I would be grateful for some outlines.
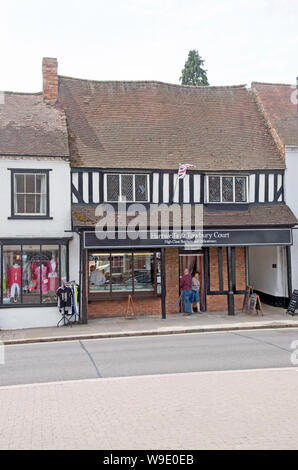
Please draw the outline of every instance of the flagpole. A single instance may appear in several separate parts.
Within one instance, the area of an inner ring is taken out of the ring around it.
[[[177,187],[179,180],[178,176],[177,174],[177,178],[174,188],[173,195],[172,204],[174,201],[174,199]]]

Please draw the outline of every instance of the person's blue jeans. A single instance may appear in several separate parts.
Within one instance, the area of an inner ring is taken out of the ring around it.
[[[198,291],[192,290],[192,296],[191,303],[198,302],[196,303],[200,303],[200,295]]]
[[[191,306],[192,290],[184,290],[183,293],[184,299],[184,303],[185,309],[188,314],[191,314]]]

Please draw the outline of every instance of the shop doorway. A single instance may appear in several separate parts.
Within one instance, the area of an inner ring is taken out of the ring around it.
[[[185,269],[189,269],[190,274],[194,275],[195,271],[199,273],[200,285],[200,303],[201,311],[206,311],[205,287],[204,264],[204,255],[203,251],[193,253],[179,253],[179,284],[180,286],[180,281]],[[181,295],[181,290],[180,292],[180,312],[184,311],[183,299]]]

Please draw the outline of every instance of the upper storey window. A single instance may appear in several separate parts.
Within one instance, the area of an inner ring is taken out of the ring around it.
[[[243,203],[247,202],[247,198],[248,190],[247,186],[248,184],[248,180],[247,176],[226,176],[209,175],[207,178],[207,202],[212,203]]]
[[[49,175],[48,171],[28,170],[12,170],[12,215],[16,217],[25,217],[29,216],[38,217],[47,217],[49,212],[49,193],[48,189],[49,185],[48,181]]]
[[[120,201],[133,202],[149,202],[149,175],[143,174],[105,174],[105,200],[108,202],[116,202]]]

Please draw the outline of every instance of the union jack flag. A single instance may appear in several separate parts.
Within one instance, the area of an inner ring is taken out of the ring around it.
[[[187,169],[190,168],[194,167],[194,165],[192,164],[184,163],[186,164],[181,164],[179,165],[178,174],[178,179],[183,179],[185,177]]]

